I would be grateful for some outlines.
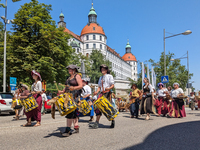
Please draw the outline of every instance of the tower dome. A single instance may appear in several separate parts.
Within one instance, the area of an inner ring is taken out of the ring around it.
[[[126,54],[122,56],[122,59],[125,61],[137,61],[135,56],[131,53],[131,45],[129,44],[129,40],[126,45],[126,49],[125,47],[126,51]]]

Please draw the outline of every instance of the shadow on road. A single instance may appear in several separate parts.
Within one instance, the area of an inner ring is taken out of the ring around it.
[[[129,147],[128,147],[123,150],[133,150],[131,149],[138,150],[179,150],[184,149],[182,150],[196,149],[200,149],[197,147],[200,147],[199,137],[200,129],[200,121],[195,121],[193,122],[189,122],[176,124],[163,127],[153,132],[149,135],[147,137],[144,141],[143,143]]]
[[[67,127],[58,127],[58,129],[53,131],[54,132],[50,133],[46,136],[44,136],[44,138],[48,138],[52,136],[54,136],[58,137],[63,138],[60,132],[64,132],[66,128]]]

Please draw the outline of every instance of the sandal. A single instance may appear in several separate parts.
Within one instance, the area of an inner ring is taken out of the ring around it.
[[[31,123],[27,123],[21,126],[25,127],[32,126],[32,124]]]
[[[33,126],[36,127],[42,125],[38,123],[37,123]]]

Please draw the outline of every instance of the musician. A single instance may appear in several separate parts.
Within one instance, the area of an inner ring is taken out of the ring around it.
[[[158,89],[156,93],[158,97],[157,101],[156,102],[156,107],[158,115],[157,114],[158,118],[162,113],[164,117],[168,112],[169,110],[168,103],[169,103],[166,97],[166,95],[168,92],[168,91],[165,87],[164,89],[164,84],[162,83],[158,83]]]
[[[78,103],[78,100],[81,94],[82,90],[81,90],[83,86],[81,77],[78,73],[78,69],[80,68],[75,65],[70,65],[65,68],[67,68],[70,75],[70,76],[65,83],[65,85],[69,85],[62,90],[64,91],[59,91],[58,90],[59,94],[63,94],[69,92],[73,94],[73,98],[76,103]],[[75,131],[74,133],[79,133],[78,117],[77,110],[76,110],[66,115],[67,121],[67,125],[66,129],[64,133],[60,133],[63,135],[61,136],[67,137],[71,135],[71,127],[72,123],[74,123],[74,127]]]
[[[134,117],[138,118],[139,103],[139,100],[138,100],[141,94],[140,90],[138,89],[136,84],[133,84],[131,87],[132,91],[130,93],[130,97],[129,95],[130,99],[130,103],[131,103],[130,107],[131,117],[129,118],[134,118]]]
[[[143,97],[141,103],[141,110],[140,114],[147,114],[146,118],[145,119],[145,120],[149,120],[150,118],[150,113],[154,113],[155,115],[155,112],[154,105],[153,105],[155,101],[154,94],[154,90],[152,86],[149,82],[149,79],[148,78],[144,78],[143,81],[146,84],[143,87]]]
[[[92,94],[96,95],[100,92],[102,93],[98,96],[101,97],[103,95],[109,100],[111,101],[111,95],[110,97],[111,93],[111,89],[115,88],[114,87],[114,80],[112,75],[110,74],[110,70],[107,68],[109,67],[104,64],[103,63],[100,67],[100,72],[101,70],[102,75],[99,79],[98,84],[99,87],[98,87],[97,91],[96,91]],[[99,109],[97,109],[95,110],[96,116],[96,122],[92,125],[90,126],[93,128],[97,129],[98,127],[100,118],[102,114]],[[112,120],[110,128],[114,128],[115,124],[115,120]]]
[[[171,93],[172,101],[171,109],[168,115],[168,117],[172,117],[179,118],[186,117],[185,109],[184,106],[184,102],[182,97],[184,96],[184,93],[182,89],[178,87],[180,86],[179,85],[178,83],[174,83],[173,85],[174,89]]]
[[[30,126],[31,126],[31,118],[35,116],[36,113],[37,115],[37,113],[36,109],[32,109],[34,110],[28,112],[24,112],[27,117],[27,123],[23,125],[23,127]],[[23,84],[21,84],[22,93],[21,94],[19,98],[23,100],[24,99],[28,98],[28,97],[31,93],[30,94],[29,89],[27,85]]]
[[[192,111],[195,107],[195,103],[196,101],[195,97],[194,92],[191,92],[189,97],[187,99],[189,104],[190,102],[191,104],[191,109]]]
[[[83,88],[81,96],[82,96],[82,99],[85,99],[88,103],[90,100],[91,92],[91,88],[92,87],[88,86],[88,79],[84,78],[85,79],[82,79]],[[90,118],[89,122],[93,121],[94,113],[94,108],[92,104],[91,106],[92,110],[90,112]]]
[[[31,89],[31,93],[35,99],[38,105],[38,107],[34,110],[36,110],[36,114],[35,115],[32,119],[32,121],[35,120],[38,122],[33,126],[36,127],[41,125],[41,116],[42,100],[42,95],[41,97],[42,89],[42,82],[41,84],[42,79],[41,76],[37,71],[33,70],[31,73],[32,78],[36,81],[32,84]]]

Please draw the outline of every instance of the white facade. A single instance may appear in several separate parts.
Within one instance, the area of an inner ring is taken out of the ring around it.
[[[70,33],[68,34],[72,34],[73,38],[71,38],[68,42],[68,44],[72,46],[72,48],[74,48],[76,53],[81,53],[86,56],[90,55],[94,49],[101,50],[102,54],[112,63],[112,70],[115,74],[116,75],[115,80],[118,81],[123,80],[124,84],[128,77],[136,81],[137,81],[138,77],[137,76],[137,63],[136,59],[134,60],[126,61],[113,49],[107,46],[107,38],[103,30],[103,34],[93,32],[89,33],[85,33],[80,36],[73,33],[67,29],[67,31],[65,31]],[[100,26],[96,21],[97,16],[95,11],[93,7],[92,7],[88,16],[88,26],[93,23],[94,24],[95,23],[99,29]],[[64,14],[60,15],[60,21],[57,26],[62,26],[63,23],[66,27],[66,23],[64,21]],[[130,52],[127,52],[132,54],[130,47],[129,48]],[[124,87],[125,88],[127,88],[127,82]],[[123,87],[121,84],[122,82],[120,82],[120,85],[123,89]]]

